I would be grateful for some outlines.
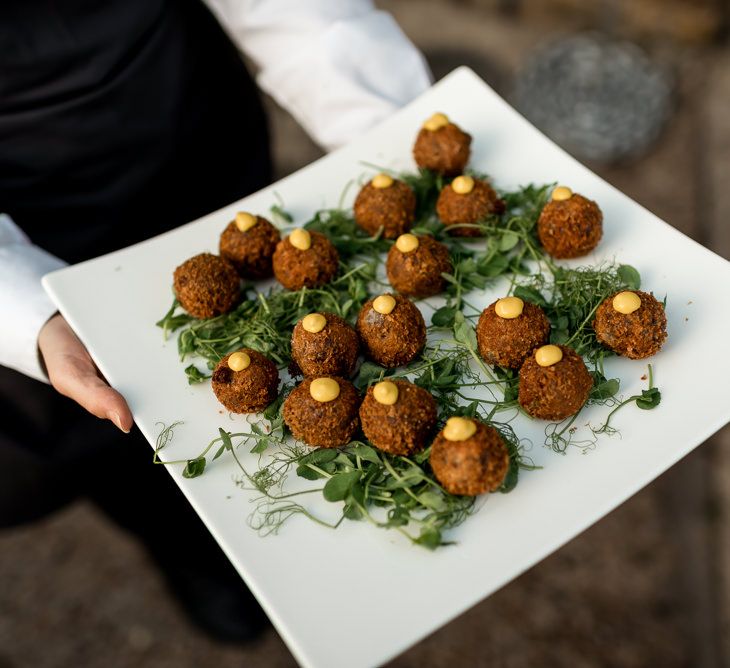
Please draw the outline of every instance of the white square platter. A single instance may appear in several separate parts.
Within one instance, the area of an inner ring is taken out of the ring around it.
[[[730,421],[728,336],[730,331],[730,264],[675,230],[592,173],[540,133],[468,69],[461,67],[368,134],[271,186],[208,216],[148,241],[47,275],[43,284],[111,384],[126,395],[140,429],[153,445],[162,423],[184,420],[162,458],[194,458],[217,433],[218,427],[245,431],[245,418],[222,415],[208,384],[189,387],[178,359],[174,336],[166,343],[155,323],[170,307],[172,270],[190,256],[204,251],[217,252],[218,234],[239,209],[266,214],[278,193],[298,224],[307,221],[317,209],[337,206],[346,182],[367,172],[364,161],[396,169],[414,169],[410,151],[418,128],[434,111],[443,111],[474,137],[471,167],[489,174],[499,188],[513,188],[526,183],[563,183],[598,202],[604,213],[604,238],[594,253],[572,266],[612,259],[635,266],[642,275],[642,287],[661,299],[666,293],[669,341],[652,362],[664,400],[654,411],[641,411],[630,405],[616,416],[621,436],[600,438],[595,448],[585,455],[572,447],[563,457],[543,446],[545,423],[520,417],[512,424],[518,435],[534,442],[529,456],[544,469],[521,474],[517,488],[508,495],[491,495],[480,510],[449,535],[458,544],[431,552],[364,523],[346,522],[335,532],[296,517],[275,536],[261,537],[247,525],[253,494],[235,487],[236,465],[227,457],[218,458],[199,479],[183,479],[180,466],[169,467],[171,474],[256,596],[300,664],[319,668],[372,666],[381,664],[507,583],[616,507]],[[612,358],[607,364],[607,376],[621,378],[621,395],[628,396],[646,388],[644,363]],[[498,284],[470,300],[483,307],[503,294],[506,284]],[[606,409],[589,408],[580,422],[599,421]],[[324,499],[314,502],[315,511],[331,512]],[[255,456],[241,453],[244,463],[253,464]],[[349,205],[357,188],[350,188]]]

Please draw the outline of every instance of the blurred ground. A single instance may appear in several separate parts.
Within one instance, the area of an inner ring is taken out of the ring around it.
[[[678,666],[714,667],[727,665],[730,654],[730,454],[730,431],[725,430],[590,530],[508,586],[394,661],[396,667],[487,666],[527,667]],[[730,258],[730,191],[727,187],[730,159],[730,52],[722,41],[727,11],[721,3],[646,0],[641,2],[589,3],[567,0],[535,2],[489,1],[389,0],[378,3],[394,13],[407,33],[426,53],[438,78],[460,64],[468,64],[509,99],[514,74],[537,43],[577,29],[603,27],[638,40],[660,62],[674,71],[678,80],[677,111],[657,145],[639,161],[609,167],[592,165],[597,172],[678,228],[723,255]],[[274,631],[246,649],[216,645],[201,635],[180,613],[142,549],[81,502],[42,523],[0,534],[0,668],[103,667],[292,666],[294,661]],[[319,152],[288,117],[271,107],[280,176],[318,157]]]

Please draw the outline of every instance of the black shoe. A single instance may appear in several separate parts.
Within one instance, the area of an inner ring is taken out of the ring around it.
[[[225,567],[216,566],[209,569],[201,569],[167,559],[163,563],[156,559],[165,578],[173,594],[193,623],[214,639],[228,643],[241,643],[250,642],[260,636],[269,624],[267,617],[254,597],[230,564],[226,562]]]

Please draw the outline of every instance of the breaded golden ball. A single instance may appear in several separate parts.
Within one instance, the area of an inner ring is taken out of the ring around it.
[[[294,361],[305,376],[349,376],[354,372],[359,352],[359,338],[355,329],[339,316],[328,312],[317,314],[326,322],[320,330],[321,321],[316,327],[309,327],[307,319],[300,320],[294,328],[291,341],[291,354]],[[319,330],[308,332],[307,327]]]
[[[553,365],[543,367],[538,364],[534,354],[528,356],[519,371],[519,383],[518,400],[523,409],[532,417],[553,421],[560,421],[577,413],[587,401],[593,386],[593,379],[581,357],[572,349],[561,344],[562,359]]]
[[[633,359],[641,359],[657,354],[667,337],[667,322],[664,307],[652,294],[635,289],[632,293],[639,297],[641,304],[637,310],[627,314],[621,313],[614,308],[613,302],[616,294],[610,296],[598,307],[593,325],[598,341],[620,355]]]
[[[387,255],[386,268],[387,276],[391,286],[401,294],[411,297],[420,298],[432,296],[443,292],[446,288],[446,281],[441,274],[453,274],[453,267],[448,248],[443,244],[429,236],[418,236],[418,247],[408,252],[403,252],[394,244]]]
[[[358,317],[357,328],[365,355],[370,359],[383,366],[391,368],[407,364],[420,354],[426,344],[426,326],[420,310],[406,297],[399,295],[385,295],[396,301],[393,310],[385,315],[376,310],[378,297],[370,300],[363,305]]]
[[[182,307],[193,317],[201,319],[212,318],[229,312],[238,302],[240,295],[240,279],[233,265],[225,259],[209,253],[202,253],[189,259],[175,269],[173,279],[174,292]]]
[[[286,288],[290,290],[299,290],[304,287],[311,288],[317,287],[327,284],[336,276],[339,265],[339,255],[335,247],[325,235],[315,231],[310,231],[311,246],[304,251],[291,244],[290,237],[281,240],[277,245],[273,258],[273,268],[276,279]]]
[[[360,399],[356,389],[348,380],[331,376],[339,386],[339,395],[333,400],[324,402],[314,399],[310,393],[311,384],[320,378],[305,378],[287,397],[283,406],[283,418],[295,438],[304,442],[311,446],[332,448],[345,445],[351,441],[359,426],[358,410]]]
[[[457,175],[463,172],[469,160],[472,137],[453,123],[448,124],[436,130],[421,129],[418,134],[413,149],[413,154],[416,164],[420,167],[447,176]]]
[[[442,430],[436,437],[431,447],[430,464],[434,474],[446,491],[452,494],[473,496],[498,490],[504,481],[509,468],[509,455],[507,447],[498,431],[476,419],[466,418],[475,424],[476,429],[473,434],[464,440],[450,440],[445,436],[446,429]]]
[[[402,181],[393,178],[391,186],[379,188],[374,186],[372,182],[368,182],[360,191],[354,203],[354,214],[356,223],[371,236],[375,236],[382,227],[382,236],[387,239],[394,239],[411,229],[414,220],[416,207],[416,198],[412,188]]]
[[[220,238],[219,247],[220,255],[230,261],[235,267],[241,277],[247,279],[259,279],[270,278],[273,274],[272,259],[277,245],[280,240],[280,234],[276,227],[266,219],[260,216],[255,216],[256,223],[245,231],[241,231],[235,221],[231,221],[223,231]]]
[[[560,200],[551,200],[544,206],[537,223],[537,234],[542,246],[551,256],[561,259],[573,258],[585,255],[597,246],[602,236],[602,212],[596,203],[578,194],[573,194],[569,198]]]
[[[230,411],[234,413],[252,413],[261,412],[278,397],[279,375],[275,364],[265,356],[251,349],[243,349],[227,355],[219,362],[214,371],[211,380],[212,388],[218,400]],[[233,370],[229,365],[229,359],[238,353],[244,353],[249,362],[245,369]]]
[[[380,403],[373,386],[369,387],[359,411],[362,428],[365,435],[373,445],[385,452],[396,455],[409,455],[424,449],[437,423],[437,403],[429,392],[405,380],[386,380],[397,388],[397,399],[393,404]]]
[[[456,193],[452,184],[445,185],[439,195],[436,206],[438,217],[445,226],[473,225],[483,221],[492,214],[499,215],[505,211],[505,204],[488,182],[480,179],[474,178],[473,190],[465,194]],[[467,227],[456,227],[449,230],[451,236],[470,237],[477,237],[483,234],[479,229]]]
[[[551,328],[548,318],[540,307],[528,302],[523,302],[523,311],[517,318],[503,318],[496,314],[495,307],[498,302],[494,302],[483,311],[479,319],[476,329],[477,340],[479,353],[486,363],[512,369],[518,369],[534,349],[548,342]]]

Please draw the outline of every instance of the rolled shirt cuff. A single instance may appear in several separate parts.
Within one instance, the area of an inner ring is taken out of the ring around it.
[[[38,348],[38,337],[40,330],[57,309],[42,287],[41,279],[44,274],[66,266],[64,262],[31,243],[7,216],[0,215],[0,364],[44,382],[49,382],[41,361]]]

